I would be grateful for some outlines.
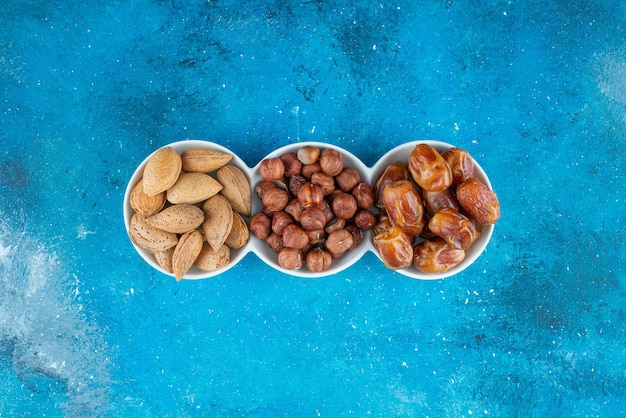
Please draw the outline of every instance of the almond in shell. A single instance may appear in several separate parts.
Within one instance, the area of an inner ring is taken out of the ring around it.
[[[187,272],[193,265],[202,249],[204,239],[201,233],[197,230],[193,230],[186,233],[181,236],[172,256],[172,263],[173,273],[177,281],[180,281]]]
[[[247,225],[245,221],[239,213],[233,210],[233,224],[229,234],[225,241],[225,243],[229,248],[234,249],[239,249],[245,245],[249,238],[249,230]]]
[[[251,188],[249,180],[243,171],[237,167],[231,164],[228,164],[216,171],[217,180],[224,186],[221,193],[228,199],[233,209],[241,214],[245,216],[250,216],[251,210]]]
[[[167,272],[173,274],[172,259],[175,248],[176,247],[172,247],[165,250],[161,251],[154,252],[153,254],[158,264]]]
[[[179,234],[185,233],[199,227],[204,221],[204,212],[196,206],[189,204],[177,204],[168,207],[157,213],[146,218],[146,223],[154,227],[170,233]]]
[[[202,206],[202,210],[204,214],[205,219],[202,225],[202,229],[206,240],[211,247],[217,251],[223,245],[231,230],[233,223],[233,210],[228,200],[222,194],[218,194],[206,200]]]
[[[174,234],[155,227],[147,223],[145,216],[137,213],[135,213],[130,220],[128,233],[131,240],[134,244],[143,249],[152,253],[165,250],[172,247],[176,246],[178,242],[178,237]]]
[[[207,174],[194,172],[182,172],[179,176],[177,181],[167,190],[167,200],[174,204],[195,204],[203,201],[215,195],[223,188],[222,184]]]
[[[148,216],[158,212],[164,207],[166,200],[166,192],[157,193],[155,196],[149,196],[144,192],[143,185],[143,179],[140,179],[133,188],[130,195],[129,200],[131,206],[135,212]]]
[[[144,181],[143,186],[145,194],[149,196],[153,196],[169,189],[177,180],[182,168],[182,161],[180,155],[173,148],[168,146],[157,150],[148,160],[144,169],[143,176]]]
[[[215,271],[228,265],[230,261],[230,250],[225,244],[215,250],[206,242],[204,242],[202,249],[195,262],[195,266],[200,269],[206,271]]]
[[[182,152],[181,157],[183,170],[189,172],[209,173],[217,170],[232,161],[233,155],[231,154],[216,150],[206,149],[189,149]]]

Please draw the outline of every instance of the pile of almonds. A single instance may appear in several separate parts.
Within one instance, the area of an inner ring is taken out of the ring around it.
[[[259,173],[263,180],[256,184],[255,190],[263,204],[263,210],[253,215],[249,221],[250,232],[256,237],[265,241],[276,252],[278,264],[287,270],[299,269],[304,266],[312,272],[321,272],[330,268],[334,260],[341,257],[348,251],[357,247],[363,239],[363,231],[373,228],[376,222],[376,216],[370,209],[374,203],[374,193],[372,187],[361,179],[360,173],[354,167],[344,167],[343,155],[335,149],[304,145],[295,152],[287,152],[280,156],[262,160],[259,166]]]
[[[230,163],[233,155],[222,151],[201,148],[185,150],[180,154],[170,146],[159,149],[146,162],[142,178],[133,186],[130,196],[130,205],[134,211],[129,225],[129,236],[133,243],[140,248],[153,254],[158,264],[166,271],[174,275],[179,281],[192,266],[210,272],[226,266],[230,261],[230,249],[239,249],[248,241],[249,232],[245,218],[251,215],[251,185],[242,170]]]
[[[500,205],[496,194],[474,176],[473,160],[468,152],[459,148],[453,148],[441,154],[428,144],[419,144],[414,147],[406,163],[398,161],[387,166],[375,183],[375,205],[380,211],[374,230],[373,244],[385,266],[391,269],[402,269],[412,266],[423,273],[441,273],[449,270],[464,260],[466,250],[479,238],[482,226],[494,224],[500,217]]]

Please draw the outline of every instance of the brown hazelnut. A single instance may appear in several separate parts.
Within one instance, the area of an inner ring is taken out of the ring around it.
[[[303,165],[301,172],[301,173],[305,178],[310,179],[314,173],[322,171],[319,161],[315,163]]]
[[[290,193],[294,196],[297,196],[297,194],[299,190],[302,186],[303,185],[309,181],[303,176],[299,174],[296,175],[292,176],[289,178],[288,189]]]
[[[294,223],[293,223],[286,226],[283,231],[282,239],[284,247],[292,248],[301,249],[309,244],[309,238],[305,231],[301,227]]]
[[[318,186],[309,182],[307,182],[298,190],[297,197],[303,207],[307,208],[313,206],[317,206],[322,202],[324,197],[322,189]]]
[[[300,174],[302,167],[302,162],[298,159],[296,154],[292,152],[288,152],[284,154],[280,157],[283,162],[285,170],[284,171],[284,175],[289,177],[294,176]]]
[[[356,199],[350,194],[341,192],[340,194],[335,195],[332,201],[332,210],[334,214],[338,217],[345,219],[349,219],[353,217],[358,207],[357,206]]]
[[[261,197],[264,207],[271,211],[275,211],[274,212],[283,210],[287,204],[289,200],[288,193],[284,190],[278,187],[274,187],[264,191]]]
[[[353,243],[349,250],[353,250],[356,249],[359,244],[363,241],[364,235],[363,230],[357,226],[355,225],[349,225],[344,229],[346,230],[351,233],[351,234],[353,238]]]
[[[285,169],[283,161],[279,158],[271,158],[262,160],[259,167],[259,173],[264,180],[278,180],[282,178],[285,173]]]
[[[334,217],[331,221],[327,223],[324,229],[327,234],[329,234],[334,231],[339,229],[343,229],[344,228],[346,224],[346,220],[338,217]]]
[[[269,236],[266,238],[266,242],[271,249],[275,252],[277,253],[281,251],[284,247],[281,236],[271,232]]]
[[[313,272],[321,272],[326,270],[330,268],[332,264],[332,257],[330,253],[320,248],[315,248],[306,253],[305,260],[306,267]]]
[[[297,152],[297,157],[304,165],[313,164],[317,162],[320,156],[320,152],[321,152],[319,148],[314,146],[302,146]]]
[[[296,222],[300,222],[300,218],[302,213],[304,209],[298,199],[291,199],[284,209],[284,210],[292,216]]]
[[[264,212],[260,212],[255,214],[250,218],[248,223],[250,232],[258,239],[265,240],[269,235],[271,231],[271,220]]]
[[[325,197],[331,194],[335,191],[335,182],[334,178],[324,172],[320,171],[315,173],[311,176],[311,183],[318,185],[322,190]]]
[[[341,229],[334,231],[328,235],[325,242],[325,246],[332,254],[336,254],[343,253],[349,249],[353,245],[354,239],[352,233],[345,229]]]
[[[275,233],[279,235],[283,235],[283,232],[286,226],[295,222],[294,218],[291,215],[284,211],[280,211],[275,213],[271,220],[271,230]]]
[[[318,206],[319,208],[323,210],[326,216],[326,223],[330,222],[335,216],[329,204],[328,204],[327,200],[323,200]]]
[[[324,242],[326,237],[326,234],[324,230],[314,230],[312,231],[306,231],[309,238],[309,244],[312,245],[316,245],[320,244]]]
[[[329,252],[331,255],[333,259],[338,259],[342,257],[346,254],[347,251],[337,252],[333,252],[329,250]]]
[[[355,168],[351,167],[346,167],[334,178],[338,186],[341,190],[348,193],[352,191],[361,181],[361,177],[359,173]]]
[[[278,254],[278,264],[282,267],[286,269],[292,270],[296,270],[301,268],[303,264],[303,257],[301,249],[289,248],[283,248]]]
[[[343,169],[343,158],[342,154],[338,151],[332,148],[328,148],[323,150],[320,156],[319,160],[322,171],[331,176],[336,176],[340,174]]]
[[[362,182],[355,186],[352,190],[352,195],[356,198],[357,204],[360,208],[369,209],[374,203],[375,196],[372,187],[368,183]]]
[[[368,230],[372,229],[377,222],[376,216],[369,210],[360,208],[356,213],[354,217],[354,224],[363,230]]]
[[[304,210],[301,215],[300,220],[301,227],[306,231],[323,230],[326,223],[326,216],[323,210],[317,206],[311,207]]]
[[[263,180],[256,185],[255,190],[255,191],[258,197],[262,199],[265,191],[277,187],[275,183],[271,181],[265,180]]]

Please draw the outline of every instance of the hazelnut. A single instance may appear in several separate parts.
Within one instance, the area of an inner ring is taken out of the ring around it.
[[[375,196],[374,192],[371,186],[368,183],[362,182],[355,186],[352,190],[352,195],[356,198],[357,204],[360,208],[368,209],[374,204]]]
[[[315,272],[321,272],[326,270],[330,268],[332,264],[332,257],[330,253],[320,248],[315,248],[306,253],[305,262],[306,266],[310,271]]]
[[[284,211],[280,211],[275,213],[271,220],[271,230],[275,233],[279,235],[283,235],[283,232],[286,226],[295,222],[294,218],[291,215]]]
[[[312,231],[306,231],[309,238],[309,244],[312,245],[316,245],[321,244],[325,241],[326,235],[326,234],[324,230],[314,230]]]
[[[267,239],[271,231],[271,220],[264,212],[260,212],[253,215],[249,220],[249,229],[252,234],[257,238],[263,240]]]
[[[258,197],[262,199],[265,192],[266,191],[270,189],[275,188],[277,187],[275,183],[271,181],[265,180],[258,183],[255,188],[255,191]]]
[[[347,251],[339,252],[333,252],[329,251],[333,259],[338,259],[342,257],[346,254]]]
[[[309,238],[307,234],[301,227],[294,223],[293,223],[286,226],[283,231],[282,240],[284,246],[290,248],[301,249],[309,244]]]
[[[364,237],[364,234],[362,229],[355,225],[348,225],[345,229],[349,232],[350,232],[353,238],[353,243],[349,250],[353,250],[357,248],[357,247],[362,241]]]
[[[268,245],[274,252],[279,253],[284,247],[281,236],[271,232],[269,236],[266,238],[266,242]]]
[[[323,210],[317,206],[308,208],[302,212],[300,219],[300,223],[302,228],[306,231],[323,230],[326,223],[326,216]]]
[[[298,199],[291,199],[284,209],[284,210],[292,216],[296,222],[300,222],[300,218],[302,213],[304,209]]]
[[[280,157],[284,165],[284,176],[291,177],[300,174],[303,165],[301,161],[298,159],[296,154],[292,152],[287,152]]]
[[[354,240],[353,236],[351,232],[345,229],[339,229],[329,234],[325,242],[325,246],[332,254],[336,254],[343,253],[352,247]]]
[[[307,164],[302,167],[301,173],[305,178],[310,179],[314,173],[322,171],[321,166],[319,162],[318,162],[311,164]]]
[[[354,222],[357,226],[363,230],[368,230],[372,229],[377,222],[376,216],[368,209],[358,209],[354,217]]]
[[[313,146],[302,146],[297,152],[297,157],[304,165],[313,164],[317,162],[320,156],[320,148]]]
[[[338,187],[343,191],[349,193],[361,182],[361,178],[359,172],[355,168],[351,167],[346,167],[335,177]]]
[[[302,186],[303,185],[309,181],[303,176],[299,174],[297,175],[291,176],[289,179],[288,189],[290,193],[294,196],[297,196],[298,192],[298,191]]]
[[[259,169],[259,173],[264,180],[278,180],[282,178],[285,173],[285,169],[283,161],[279,158],[272,158],[268,159],[264,159],[260,164]]]
[[[324,172],[320,171],[315,173],[311,177],[311,183],[318,185],[322,189],[324,196],[331,195],[335,190],[335,182],[334,178]]]
[[[263,192],[261,197],[264,207],[271,211],[279,211],[283,210],[289,201],[289,197],[286,191],[278,187],[274,187],[267,190]]]
[[[298,190],[297,197],[303,207],[307,208],[313,206],[317,206],[322,202],[324,197],[322,189],[318,186],[309,182],[307,182]]]
[[[329,234],[334,231],[339,229],[343,229],[344,228],[346,224],[346,220],[338,217],[334,217],[331,221],[327,223],[324,229],[327,234]]]
[[[354,216],[357,209],[357,205],[356,200],[351,194],[340,192],[342,193],[335,195],[332,201],[332,210],[334,214],[338,217],[345,219],[350,219]]]
[[[331,176],[337,176],[342,172],[343,168],[343,157],[341,153],[334,149],[328,148],[323,150],[320,156],[319,160],[322,171]]]
[[[300,269],[302,266],[302,252],[300,249],[290,248],[283,248],[278,254],[278,264],[285,269],[294,270]]]
[[[326,223],[330,222],[331,220],[335,218],[335,214],[333,212],[330,206],[326,200],[323,200],[318,206],[319,208],[323,210],[326,216]]]

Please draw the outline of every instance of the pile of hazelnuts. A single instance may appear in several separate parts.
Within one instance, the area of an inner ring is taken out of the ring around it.
[[[277,262],[283,268],[291,270],[305,267],[312,272],[321,272],[330,268],[334,260],[340,258],[348,251],[355,249],[363,241],[364,231],[372,229],[377,222],[377,216],[369,209],[374,205],[375,195],[371,186],[362,180],[359,171],[352,167],[344,167],[343,154],[332,148],[321,149],[311,145],[304,145],[295,152],[287,152],[279,156],[262,160],[259,166],[259,173],[262,179],[255,187],[255,191],[263,203],[263,209],[249,218],[249,229],[254,236],[266,242],[277,255]]]

